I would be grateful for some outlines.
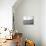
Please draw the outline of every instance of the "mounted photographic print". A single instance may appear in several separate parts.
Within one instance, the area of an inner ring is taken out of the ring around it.
[[[34,23],[34,16],[24,16],[23,19],[23,24],[26,25],[33,25]]]

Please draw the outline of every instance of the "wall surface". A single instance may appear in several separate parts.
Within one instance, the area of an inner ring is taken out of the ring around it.
[[[6,28],[12,29],[12,7],[16,1],[17,0],[0,0],[0,27],[8,27]]]
[[[42,46],[46,46],[46,0],[42,0],[41,3],[41,37],[42,39],[41,38],[42,42]]]
[[[19,31],[17,32],[22,32],[25,39],[26,38],[31,39],[35,41],[36,46],[41,46],[41,0],[23,0],[22,3],[19,3],[21,4],[17,6],[17,9],[15,4],[14,6],[15,6],[13,10],[14,10],[14,15],[15,23],[14,21],[15,25],[15,28]],[[34,16],[34,25],[24,25],[23,22],[23,17],[25,16]]]

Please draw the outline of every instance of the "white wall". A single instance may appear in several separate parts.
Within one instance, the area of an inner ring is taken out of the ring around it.
[[[12,7],[16,1],[17,0],[0,0],[0,27],[6,27],[10,29],[12,28]]]
[[[16,7],[14,8],[15,12],[14,12],[14,16],[15,16],[15,27],[19,32],[22,32],[24,35],[25,38],[27,37],[28,39],[31,39],[35,41],[36,44],[36,46],[41,46],[40,44],[41,44],[41,0],[23,0],[23,2],[20,5],[19,4],[17,8]],[[25,25],[23,24],[23,16],[34,16],[34,25]],[[14,5],[14,6],[16,6]],[[16,8],[16,9],[15,8]]]
[[[42,46],[46,46],[46,0],[42,0],[41,3],[41,37],[42,39],[41,38],[42,42]]]

